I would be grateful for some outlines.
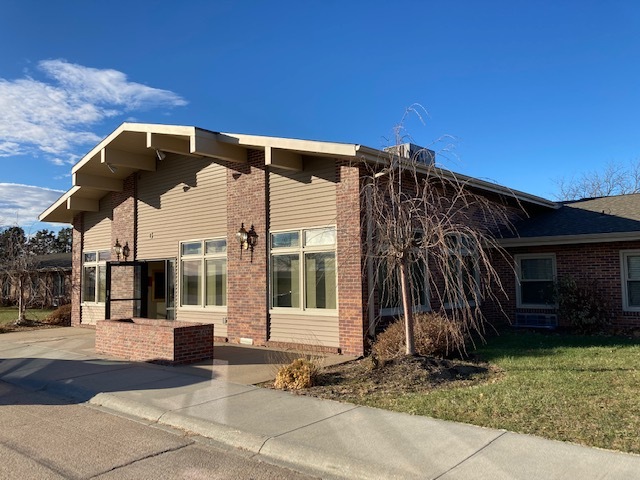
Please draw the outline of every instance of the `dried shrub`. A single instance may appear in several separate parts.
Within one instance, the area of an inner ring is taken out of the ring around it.
[[[610,307],[597,285],[597,281],[589,279],[577,279],[570,276],[560,277],[555,287],[555,299],[557,303],[559,316],[566,322],[568,321],[575,330],[582,333],[594,333],[603,330],[609,325]]]
[[[447,357],[454,353],[463,353],[466,347],[467,337],[464,333],[459,322],[450,319],[443,315],[436,313],[420,313],[414,315],[414,330],[416,354],[426,356]],[[404,320],[398,320],[392,324],[382,333],[378,336],[372,347],[373,356],[384,361],[404,356],[406,351],[404,324]]]
[[[289,364],[282,367],[278,370],[274,383],[274,388],[285,390],[298,390],[308,388],[314,386],[319,373],[318,365],[305,358],[298,358]]]
[[[51,325],[68,326],[72,325],[71,324],[71,304],[67,304],[61,306],[48,315],[42,322]]]

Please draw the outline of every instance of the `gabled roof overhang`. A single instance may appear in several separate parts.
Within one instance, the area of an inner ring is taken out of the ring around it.
[[[191,126],[180,126],[153,124],[123,123],[80,160],[72,169],[73,187],[39,216],[39,221],[70,224],[78,213],[99,211],[99,200],[109,192],[122,192],[124,180],[133,173],[141,171],[155,171],[157,162],[168,153],[204,158],[208,158],[241,164],[247,162],[247,149],[255,149],[265,151],[265,165],[280,170],[303,171],[303,156],[307,155],[359,160],[374,163],[384,163],[391,157],[390,153],[356,144],[328,142],[272,137],[215,132]],[[451,173],[470,186],[515,198],[524,202],[554,208],[556,203],[522,192],[514,191],[499,185],[465,176]]]

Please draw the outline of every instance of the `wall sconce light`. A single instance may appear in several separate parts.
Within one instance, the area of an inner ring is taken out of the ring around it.
[[[117,256],[117,260],[120,261],[120,259],[121,255],[124,259],[126,262],[130,254],[130,248],[127,241],[124,246],[121,245],[118,239],[116,239],[116,242],[113,248],[114,252]]]
[[[113,248],[114,252],[115,253],[117,257],[117,261],[120,261],[120,256],[121,256],[123,252],[123,248],[118,239],[116,239],[116,242]]]
[[[248,246],[252,253],[256,245],[257,245],[258,235],[255,230],[254,225],[252,224],[249,231],[247,233],[247,240]]]
[[[244,223],[242,223],[240,228],[238,232],[237,231],[236,236],[240,244],[241,249],[241,253],[244,248],[244,250],[248,249],[248,233],[244,226]]]
[[[241,258],[242,256],[242,250],[250,249],[251,253],[251,262],[253,258],[253,253],[254,249],[257,244],[258,236],[255,230],[254,225],[252,225],[248,232],[244,227],[244,223],[242,223],[240,228],[236,235],[240,244],[241,252]]]

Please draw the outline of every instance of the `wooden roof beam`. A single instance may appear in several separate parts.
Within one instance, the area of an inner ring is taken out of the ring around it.
[[[148,155],[135,154],[130,152],[114,149],[106,147],[101,150],[101,163],[109,166],[116,167],[120,166],[138,170],[149,171],[156,171],[156,158],[154,153],[152,156]]]
[[[203,156],[216,158],[235,163],[247,163],[247,152],[246,148],[231,144],[221,142],[211,136],[206,136],[195,134],[190,139],[190,153]]]
[[[79,197],[72,196],[67,199],[67,209],[70,210],[97,212],[99,211],[99,199],[91,199]]]
[[[78,172],[72,174],[74,186],[79,186],[97,189],[106,191],[123,192],[123,180],[102,176],[92,175]]]
[[[302,171],[303,169],[302,155],[298,153],[286,150],[269,147],[265,147],[265,165],[279,168],[284,170],[295,171]]]
[[[154,133],[150,132],[147,132],[147,148],[172,153],[186,155],[191,155],[190,146],[190,141],[188,136],[180,136],[180,137]]]

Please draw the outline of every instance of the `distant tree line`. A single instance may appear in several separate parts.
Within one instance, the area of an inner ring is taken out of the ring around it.
[[[557,188],[556,199],[567,201],[607,196],[631,194],[640,193],[640,159],[626,164],[615,162],[609,162],[600,169],[575,175],[569,178],[563,177],[556,180]]]
[[[39,230],[33,236],[28,237],[22,228],[18,226],[13,226],[0,229],[0,261],[10,258],[14,258],[21,253],[27,253],[35,255],[42,255],[58,253],[70,253],[72,246],[72,228],[62,228],[57,234],[53,231],[45,229]]]

